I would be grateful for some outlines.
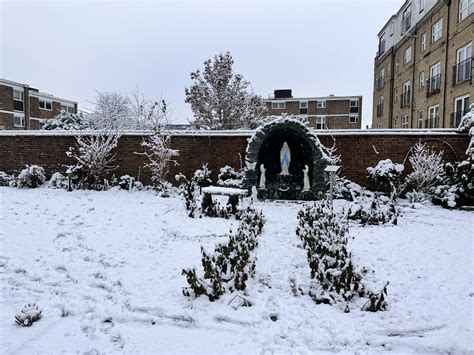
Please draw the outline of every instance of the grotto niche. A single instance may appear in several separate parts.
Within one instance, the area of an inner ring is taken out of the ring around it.
[[[285,117],[281,117],[267,123],[256,130],[254,134],[249,140],[246,153],[246,162],[245,185],[248,189],[256,190],[259,199],[310,200],[316,200],[319,192],[327,192],[327,182],[324,175],[324,170],[326,166],[334,162],[328,151],[320,142],[316,135],[301,122],[295,119]]]

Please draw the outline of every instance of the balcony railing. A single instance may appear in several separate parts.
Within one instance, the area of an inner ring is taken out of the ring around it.
[[[439,93],[441,88],[441,75],[439,74],[435,76],[428,79],[426,87],[427,87],[427,96],[430,96]]]
[[[461,122],[462,118],[469,112],[469,108],[466,108],[466,109],[459,111],[458,111],[451,113],[451,128],[457,128]]]
[[[467,81],[471,81],[472,79],[472,58],[469,58],[465,60],[461,62],[460,62],[453,67],[454,76],[453,85],[457,85]]]
[[[376,89],[379,90],[383,89],[384,87],[385,82],[384,77],[380,77],[376,79]]]
[[[434,116],[436,117],[430,117],[427,119],[426,120],[426,128],[438,128],[439,126],[439,116]]]
[[[382,103],[380,104],[378,104],[377,107],[377,117],[379,117],[383,116],[384,106],[384,104]]]
[[[410,106],[410,98],[411,98],[410,94],[410,90],[407,90],[401,94],[400,103],[400,107],[402,108]]]

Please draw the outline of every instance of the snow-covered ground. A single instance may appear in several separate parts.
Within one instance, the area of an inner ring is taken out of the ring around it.
[[[376,352],[387,351],[401,352],[474,353],[474,278],[473,213],[445,210],[428,204],[417,210],[403,207],[398,226],[363,227],[352,225],[350,247],[357,265],[372,268],[371,285],[378,290],[389,280],[388,297],[389,311],[374,313],[360,311],[361,300],[354,303],[349,314],[339,308],[315,304],[308,296],[294,295],[291,285],[308,285],[309,271],[305,254],[295,233],[297,223],[296,214],[301,205],[296,203],[258,203],[256,207],[262,209],[267,221],[256,252],[258,258],[256,278],[249,283],[247,298],[253,302],[253,307],[233,307],[238,303],[228,295],[213,303],[204,298],[191,301],[182,296],[181,288],[187,284],[180,270],[195,265],[200,267],[200,245],[212,250],[216,242],[226,241],[226,233],[239,225],[235,220],[187,218],[180,198],[160,198],[149,192],[70,192],[42,188],[30,190],[0,188],[0,272],[1,292],[0,315],[0,349],[5,353],[51,353],[70,352],[109,353],[113,352],[166,353],[252,353]],[[24,305],[35,301],[43,310],[43,318],[29,328],[18,327],[13,318]]]

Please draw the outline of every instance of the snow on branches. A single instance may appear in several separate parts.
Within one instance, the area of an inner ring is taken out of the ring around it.
[[[406,178],[405,181],[408,187],[419,192],[427,192],[439,182],[440,176],[443,172],[443,161],[442,163],[443,152],[436,152],[426,147],[426,144],[419,142],[413,148],[409,160],[413,170]]]
[[[199,129],[212,129],[216,130],[233,129],[252,129],[257,127],[261,122],[266,111],[266,107],[260,96],[256,95],[249,91],[250,83],[244,79],[242,75],[233,73],[233,67],[234,61],[230,53],[228,52],[216,55],[213,60],[209,59],[204,62],[204,71],[197,70],[190,75],[193,83],[189,88],[185,88],[185,93],[186,97],[185,102],[190,104],[195,118],[193,125]]]
[[[405,166],[401,164],[393,163],[390,159],[386,159],[378,162],[377,166],[367,168],[367,175],[368,179],[376,184],[380,188],[390,188],[394,194],[395,193],[400,184],[400,178]]]
[[[70,113],[65,111],[61,111],[61,113],[52,119],[48,119],[45,123],[41,128],[43,130],[77,130],[86,129],[90,128],[90,124],[81,113],[77,114]]]

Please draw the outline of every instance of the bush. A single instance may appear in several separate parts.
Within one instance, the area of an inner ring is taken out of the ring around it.
[[[14,180],[14,176],[8,174],[2,171],[0,171],[0,186],[10,186],[10,182]]]
[[[438,186],[436,186],[433,196],[433,203],[448,208],[453,208],[465,205],[470,206],[474,205],[474,172],[471,168],[471,164],[468,160],[461,162],[457,162],[453,164],[447,162],[444,166],[444,172]]]
[[[198,203],[199,195],[198,186],[195,178],[188,179],[185,175],[181,174],[177,174],[175,177],[177,181],[181,181],[183,183],[179,186],[180,194],[184,197],[185,203],[185,208],[187,212],[189,217],[194,218],[198,210]]]
[[[241,214],[241,221],[237,232],[229,237],[229,241],[225,244],[217,245],[213,253],[209,254],[201,247],[203,273],[203,277],[198,277],[195,269],[183,269],[182,274],[186,277],[189,287],[183,288],[183,296],[195,298],[205,294],[211,302],[219,299],[225,292],[243,291],[246,289],[247,281],[254,276],[256,265],[255,257],[252,252],[258,244],[258,236],[262,231],[264,224],[263,214],[249,208]]]
[[[42,316],[42,312],[36,304],[27,304],[20,312],[16,317],[15,315],[15,322],[20,326],[26,327],[30,327],[33,323],[39,320]]]
[[[442,160],[443,152],[439,152],[437,153],[426,147],[426,144],[418,143],[413,148],[412,153],[409,160],[413,170],[405,179],[406,187],[407,190],[412,190],[422,192],[429,192],[436,184],[440,180],[443,173],[443,167]]]
[[[362,225],[376,225],[390,223],[397,224],[399,211],[394,200],[382,195],[382,196],[373,195],[371,196],[361,196],[349,206],[347,214],[348,218],[354,220],[359,220]]]
[[[367,178],[374,183],[375,183],[378,189],[384,189],[389,188],[393,194],[397,195],[397,191],[400,185],[400,178],[405,166],[401,164],[394,163],[389,159],[379,161],[375,167],[371,167],[367,168]]]
[[[20,188],[24,188],[26,187],[31,188],[35,188],[43,185],[46,179],[45,172],[43,168],[37,165],[27,165],[21,172],[15,180],[13,186]]]
[[[49,179],[48,187],[58,189],[67,189],[68,187],[68,181],[67,177],[62,174],[58,172],[55,172],[51,177],[50,181]]]
[[[242,187],[242,183],[244,176],[244,175],[243,171],[236,171],[231,167],[227,165],[225,167],[221,168],[218,177],[217,185],[227,187],[231,187],[238,188]]]

